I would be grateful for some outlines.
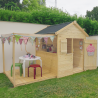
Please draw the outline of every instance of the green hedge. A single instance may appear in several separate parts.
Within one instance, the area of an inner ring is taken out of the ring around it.
[[[0,9],[0,20],[3,21],[9,21],[18,22],[33,23],[43,24],[47,24],[51,25],[58,24],[66,22],[68,22],[76,20],[79,25],[83,28],[85,28],[85,30],[89,35],[93,35],[98,34],[98,22],[95,20],[91,20],[88,18],[81,17],[77,18],[77,15],[71,16],[68,14],[61,11],[57,9],[49,8],[43,8],[39,10],[34,10],[31,12],[14,11]]]

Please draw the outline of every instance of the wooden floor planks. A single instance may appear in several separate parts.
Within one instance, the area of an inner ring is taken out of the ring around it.
[[[30,67],[29,74],[29,78],[28,75],[28,70],[26,67],[25,72],[25,77],[22,76],[24,75],[20,76],[20,74],[19,69],[16,69],[15,72],[15,80],[16,86],[19,86],[32,83],[41,81],[53,78],[56,78],[56,74],[55,76],[54,74],[49,72],[47,69],[43,69],[42,71],[43,73],[42,74],[42,78],[41,76],[41,72],[40,68],[37,68],[36,71],[36,79],[34,79],[34,71],[33,70],[35,69],[31,68]],[[6,76],[7,76],[12,83],[13,85],[13,75],[11,78],[11,72],[9,71],[5,71]]]

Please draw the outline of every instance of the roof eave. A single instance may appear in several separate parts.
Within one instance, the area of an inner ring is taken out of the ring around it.
[[[55,35],[57,35],[64,30],[68,28],[72,25],[73,25],[73,22],[69,24],[56,32],[55,31]]]

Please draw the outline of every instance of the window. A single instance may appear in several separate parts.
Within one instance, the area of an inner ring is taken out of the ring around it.
[[[72,53],[72,39],[70,38],[66,39],[62,39],[61,42],[61,53]]]
[[[61,42],[61,53],[67,53],[67,39],[62,39]]]

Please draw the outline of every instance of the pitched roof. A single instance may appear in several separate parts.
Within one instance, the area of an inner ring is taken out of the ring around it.
[[[56,34],[54,33],[66,26],[70,24],[71,23],[73,22],[65,22],[67,23],[63,23],[54,25],[49,26],[42,30],[36,33],[37,34]]]

